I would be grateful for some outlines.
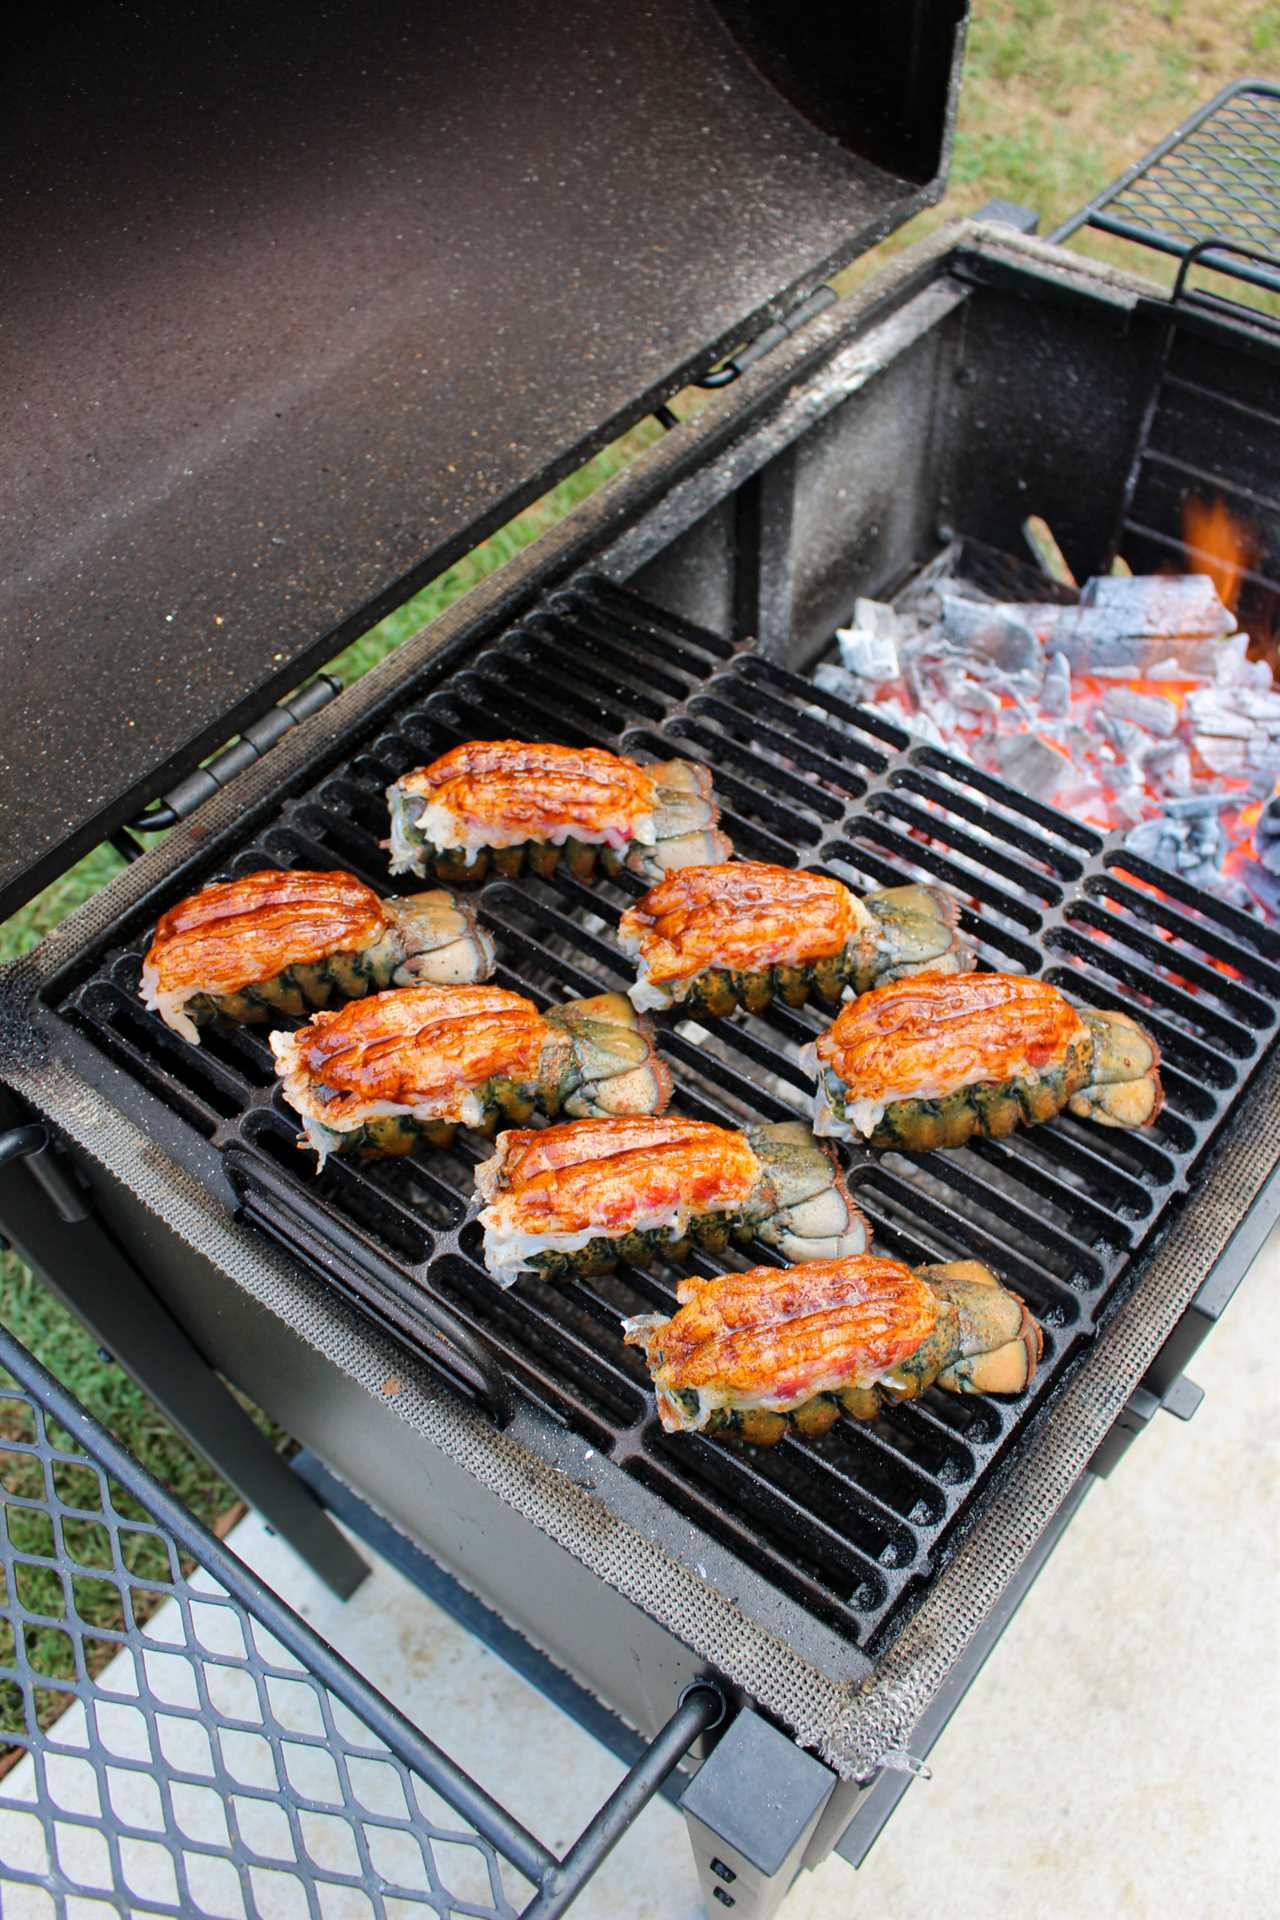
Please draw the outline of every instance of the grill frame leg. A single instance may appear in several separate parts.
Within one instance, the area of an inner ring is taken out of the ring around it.
[[[832,1770],[797,1746],[750,1707],[741,1709],[681,1798],[708,1920],[719,1920],[731,1913],[735,1920],[772,1920],[802,1865],[812,1837],[838,1783]]]

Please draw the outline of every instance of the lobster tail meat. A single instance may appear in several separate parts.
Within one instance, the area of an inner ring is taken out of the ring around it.
[[[694,1242],[708,1250],[723,1250],[731,1237],[745,1241],[755,1236],[796,1258],[815,1248],[834,1253],[862,1250],[870,1241],[867,1224],[850,1199],[834,1155],[797,1122],[740,1131],[670,1114],[661,1118],[603,1118],[499,1135],[495,1156],[476,1169],[487,1270],[502,1286],[528,1270],[555,1279],[608,1270],[621,1259],[642,1266],[657,1257],[682,1260]]]
[[[442,889],[404,898],[383,899],[351,873],[266,869],[205,888],[168,910],[159,921],[143,965],[141,998],[184,1038],[198,1046],[197,1025],[219,1015],[243,1023],[256,1023],[413,981],[462,984],[487,979],[496,960],[491,938],[478,924],[472,908]]]
[[[1030,1383],[1043,1348],[1040,1329],[1021,1301],[979,1263],[965,1261],[913,1269],[896,1260],[863,1254],[782,1268],[764,1267],[679,1283],[675,1315],[640,1315],[624,1323],[626,1341],[642,1349],[655,1385],[659,1415],[666,1431],[725,1433],[759,1444],[775,1444],[790,1426],[812,1438],[828,1430],[843,1413],[858,1419],[874,1418],[888,1406],[919,1396],[932,1384],[955,1393],[1020,1392]]]
[[[493,872],[513,878],[527,865],[545,876],[564,858],[575,878],[590,879],[598,859],[612,872],[624,862],[650,879],[695,859],[726,858],[733,848],[717,827],[717,809],[707,770],[682,760],[647,766],[605,750],[506,740],[464,743],[389,785],[391,871],[430,874],[460,884],[477,884]]]
[[[1117,1127],[1151,1125],[1162,1105],[1158,1048],[1146,1032],[1126,1014],[1077,1010],[1049,982],[1025,976],[975,973],[956,975],[927,974],[881,986],[846,1006],[809,1052],[816,1077],[815,1132],[842,1138],[863,1137],[874,1147],[921,1151],[959,1146],[975,1136],[1001,1138],[1019,1125],[1048,1122],[1064,1110]]]
[[[494,986],[465,988],[421,987],[384,993],[317,1016],[297,1032],[273,1032],[271,1042],[285,1098],[303,1119],[303,1136],[323,1161],[331,1151],[372,1157],[404,1154],[420,1140],[436,1146],[449,1145],[459,1125],[490,1131],[501,1117],[526,1121],[535,1111],[581,1115],[656,1112],[666,1105],[671,1093],[668,1069],[656,1054],[648,1026],[620,993],[567,1004],[542,1013],[528,999]]]
[[[973,963],[957,936],[955,902],[938,890],[916,885],[874,893],[861,900],[831,875],[749,861],[690,866],[664,878],[622,916],[618,932],[623,949],[637,960],[637,982],[629,991],[634,1004],[646,1010],[680,1005],[715,1016],[740,1006],[759,1012],[776,996],[798,1006],[814,994],[836,1002],[847,988],[860,993],[878,982],[926,969],[956,971]]]

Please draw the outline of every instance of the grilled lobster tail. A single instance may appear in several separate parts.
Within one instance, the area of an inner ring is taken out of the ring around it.
[[[851,1200],[834,1156],[799,1123],[759,1126],[740,1132],[669,1114],[665,1118],[585,1120],[536,1132],[512,1131],[499,1135],[495,1156],[476,1169],[487,1270],[503,1286],[527,1271],[556,1279],[607,1271],[621,1261],[644,1266],[659,1258],[682,1261],[694,1245],[713,1253],[755,1236],[792,1258],[862,1251],[870,1240],[866,1222]]]
[[[810,1052],[817,1079],[814,1131],[839,1138],[865,1138],[873,1147],[917,1151],[959,1147],[973,1137],[1002,1138],[1017,1127],[1050,1121],[1065,1110],[1109,1126],[1138,1127],[1153,1123],[1162,1104],[1158,1047],[1148,1034],[1125,1013],[1076,1010],[1055,987],[1040,979],[991,973],[948,976],[929,974],[879,987],[846,1007]]]
[[[258,1023],[415,981],[462,985],[484,979],[492,972],[495,956],[492,938],[478,925],[472,908],[442,889],[403,898],[382,899],[350,873],[268,869],[209,886],[162,915],[143,965],[141,996],[181,1036],[198,1046],[197,1026],[217,1015],[242,1023]]]
[[[759,1012],[775,997],[798,1006],[815,994],[834,1003],[848,987],[859,993],[879,982],[928,969],[957,971],[972,964],[972,956],[956,936],[956,903],[936,889],[913,885],[870,894],[861,900],[829,875],[746,861],[686,868],[666,878],[623,914],[619,929],[622,948],[637,959],[638,980],[629,993],[640,1009],[680,1006],[712,1015],[728,1014],[738,1006]]]
[[[403,1155],[421,1141],[437,1147],[450,1145],[459,1125],[491,1133],[501,1119],[528,1120],[535,1111],[550,1115],[648,1114],[662,1110],[671,1095],[670,1073],[656,1053],[648,1025],[619,993],[568,1003],[542,1013],[523,996],[488,986],[465,989],[418,988],[386,993],[335,1012],[318,1014],[298,1032],[276,1032],[270,1037],[285,1098],[303,1119],[303,1136],[323,1161],[331,1151],[371,1157]]]
[[[456,885],[477,885],[492,873],[513,878],[528,867],[545,878],[564,860],[575,879],[590,880],[598,861],[612,873],[623,863],[649,880],[695,861],[728,858],[733,846],[717,827],[718,814],[708,771],[681,760],[646,767],[601,749],[502,741],[465,743],[389,785],[391,871],[430,874]]]
[[[774,1445],[790,1426],[806,1437],[820,1436],[842,1416],[870,1420],[894,1404],[917,1397],[933,1385],[955,1393],[1020,1392],[1030,1383],[1042,1352],[1044,1337],[1022,1302],[976,1261],[910,1268],[895,1260],[863,1255],[680,1282],[675,1316],[642,1315],[625,1322],[625,1340],[642,1348],[655,1385],[659,1415],[665,1430],[729,1434],[757,1444]]]

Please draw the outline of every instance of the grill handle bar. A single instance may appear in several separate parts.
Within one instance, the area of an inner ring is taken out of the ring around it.
[[[394,1275],[379,1259],[377,1253],[331,1211],[312,1219],[314,1209],[259,1160],[254,1167],[255,1183],[271,1190],[267,1202],[250,1187],[240,1187],[240,1206],[245,1216],[294,1256],[303,1258],[314,1272],[333,1266],[337,1257],[396,1296],[401,1290]],[[424,1342],[419,1354],[448,1385],[482,1408],[496,1427],[505,1428],[514,1416],[514,1398],[504,1370],[489,1346],[425,1288],[415,1289],[413,1302],[414,1336]]]
[[[728,1710],[724,1697],[715,1683],[698,1680],[683,1690],[675,1712],[559,1863],[542,1881],[541,1891],[522,1914],[521,1920],[558,1920],[702,1734],[723,1722]]]
[[[54,1156],[52,1137],[42,1121],[13,1126],[0,1133],[0,1169],[12,1161],[26,1160],[33,1175],[42,1187],[60,1219],[67,1224],[75,1224],[89,1217],[86,1205]]]
[[[1224,254],[1259,264],[1269,270],[1273,281],[1257,283],[1280,285],[1280,260],[1274,254],[1227,239],[1211,235],[1189,247],[1182,258],[1171,295],[1171,306],[1203,306],[1237,320],[1241,315],[1241,303],[1214,294],[1208,290],[1187,287],[1189,273],[1197,266],[1242,278],[1247,277],[1243,271],[1208,256]],[[1280,318],[1261,309],[1251,307],[1243,310],[1250,323],[1280,334]]]

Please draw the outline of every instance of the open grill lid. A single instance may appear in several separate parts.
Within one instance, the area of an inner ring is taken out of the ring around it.
[[[965,0],[868,0],[861,7],[667,0],[604,8],[597,0],[473,0],[467,7],[362,7],[337,4],[52,10],[13,56],[3,203],[6,461],[0,484],[0,917],[15,907],[363,629],[613,436],[942,191]]]

